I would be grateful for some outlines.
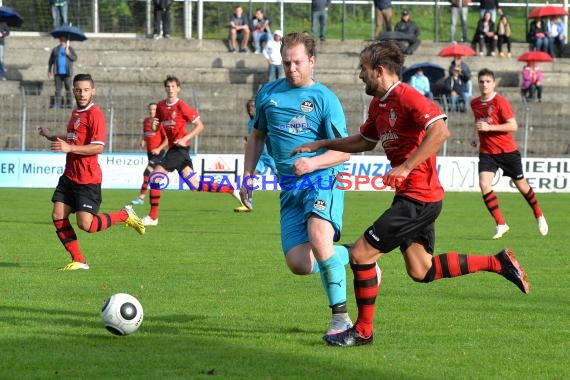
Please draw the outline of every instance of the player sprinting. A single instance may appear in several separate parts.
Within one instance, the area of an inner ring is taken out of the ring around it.
[[[517,188],[529,204],[537,221],[537,226],[540,234],[544,236],[548,235],[548,225],[536,198],[534,191],[525,178],[522,166],[521,156],[517,149],[516,142],[512,135],[518,128],[513,110],[508,100],[495,91],[496,84],[494,73],[488,69],[482,69],[478,74],[478,83],[481,95],[471,101],[471,106],[475,119],[473,137],[471,144],[475,147],[479,146],[479,184],[485,205],[497,225],[493,239],[501,238],[510,229],[501,212],[498,199],[492,188],[492,182],[498,169],[502,169],[505,175],[510,177]]]
[[[345,246],[333,246],[333,241],[338,241],[342,226],[342,216],[344,204],[344,193],[336,184],[336,178],[342,170],[342,163],[349,158],[348,154],[330,150],[320,150],[314,154],[305,154],[301,157],[291,158],[290,153],[295,146],[307,142],[347,135],[344,112],[337,96],[328,88],[312,79],[312,73],[315,62],[315,42],[313,38],[301,33],[290,33],[284,37],[282,52],[285,77],[265,84],[257,93],[255,101],[256,108],[252,132],[248,138],[245,154],[243,182],[240,192],[244,204],[249,205],[252,193],[252,175],[266,143],[275,162],[281,187],[280,198],[280,218],[282,247],[287,265],[291,272],[298,275],[308,275],[319,271],[332,313],[329,333],[343,331],[352,325],[346,306],[346,275],[345,266],[348,262],[348,251]]]
[[[266,144],[263,149],[258,162],[255,169],[254,175],[258,175],[260,173],[264,173],[269,169],[274,176],[277,172],[273,158],[269,155]],[[249,136],[253,129],[254,120],[255,112],[255,99],[249,99],[246,104],[246,111],[250,119],[248,123],[247,130],[247,134]],[[253,210],[252,206],[253,204],[252,199],[250,199],[250,207],[243,205],[238,206],[233,210],[236,212],[249,212]],[[247,144],[247,136],[244,138]]]
[[[179,173],[182,181],[187,184],[192,191],[202,191],[226,193],[231,195],[241,204],[238,193],[231,185],[214,183],[213,182],[203,183],[194,174],[193,164],[189,154],[190,141],[204,130],[204,125],[198,112],[178,97],[181,89],[179,78],[172,76],[168,76],[164,81],[164,87],[167,97],[157,104],[156,116],[151,126],[154,131],[164,128],[168,141],[168,150],[162,162],[156,166],[154,172],[163,173],[171,172],[175,170]],[[150,181],[150,213],[142,219],[144,226],[158,226],[158,219],[161,189],[161,183],[157,181]],[[189,123],[193,124],[193,128],[188,132],[186,127]]]
[[[445,278],[461,276],[480,271],[490,271],[501,275],[513,283],[524,293],[528,293],[529,289],[525,274],[510,249],[506,249],[493,256],[482,256],[452,252],[434,256],[435,240],[435,222],[441,210],[444,191],[439,181],[436,165],[436,153],[450,134],[445,121],[447,117],[435,104],[407,84],[400,82],[399,76],[404,62],[404,55],[393,41],[379,41],[368,46],[360,54],[360,78],[365,84],[365,93],[374,97],[369,104],[368,118],[360,128],[360,134],[340,139],[320,140],[298,147],[293,153],[318,151],[324,148],[354,153],[372,150],[380,141],[391,165],[390,171],[386,174],[385,183],[396,189],[395,196],[391,205],[356,241],[350,252],[351,267],[354,275],[354,290],[358,311],[358,318],[353,327],[339,334],[328,334],[323,337],[328,344],[345,347],[373,343],[373,323],[378,287],[375,266],[379,257],[399,247],[403,255],[408,275],[415,281],[427,283]]]
[[[131,202],[134,205],[143,205],[148,188],[149,175],[153,172],[154,168],[161,162],[164,157],[168,143],[166,136],[165,129],[161,128],[157,131],[152,130],[152,123],[156,114],[157,103],[149,103],[147,107],[149,116],[143,120],[143,139],[140,141],[141,147],[146,147],[147,153],[148,163],[143,174],[143,180],[139,194],[137,198]]]
[[[145,227],[130,206],[126,206],[122,210],[111,213],[99,213],[99,208],[102,201],[101,194],[102,173],[98,161],[98,154],[103,151],[106,138],[106,123],[104,115],[97,105],[92,102],[96,92],[92,77],[88,74],[77,74],[73,80],[73,90],[77,107],[73,110],[67,126],[67,134],[63,136],[52,135],[47,127],[38,127],[39,134],[51,141],[51,151],[66,153],[66,160],[65,169],[52,196],[53,207],[52,218],[59,239],[71,256],[72,262],[60,269],[67,270],[90,269],[80,249],[76,234],[73,227],[69,221],[69,214],[76,213],[77,226],[86,232],[93,233],[103,231],[116,224],[122,222],[136,230],[141,235],[145,233]]]

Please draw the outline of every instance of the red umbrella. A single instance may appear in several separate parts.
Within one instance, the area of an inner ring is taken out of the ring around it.
[[[555,6],[551,5],[547,5],[542,7],[536,8],[529,13],[528,18],[540,18],[554,16],[565,16],[570,14],[562,7]]]
[[[517,58],[518,61],[522,61],[526,62],[530,61],[539,62],[552,62],[553,60],[551,56],[548,53],[540,51],[529,51],[524,53]]]
[[[476,52],[468,46],[466,45],[453,44],[453,45],[448,46],[441,50],[438,54],[438,56],[444,57],[465,56],[472,56],[476,55]]]

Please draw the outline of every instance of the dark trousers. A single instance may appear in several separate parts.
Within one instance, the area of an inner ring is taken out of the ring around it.
[[[170,9],[163,9],[157,6],[154,10],[154,35],[160,35],[161,29],[161,22],[162,24],[162,34],[165,36],[170,35],[171,31]]]
[[[502,51],[502,47],[506,42],[507,48],[507,52],[511,52],[511,38],[505,35],[498,35],[498,50],[500,54]]]
[[[62,90],[63,86],[65,87],[66,97],[66,104],[71,106],[72,102],[71,81],[72,80],[71,76],[63,75],[58,75],[54,75],[55,83],[55,91],[54,106],[57,107],[63,106]]]

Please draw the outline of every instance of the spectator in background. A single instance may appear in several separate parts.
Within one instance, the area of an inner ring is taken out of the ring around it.
[[[331,4],[331,0],[312,0],[311,7],[311,24],[312,22],[311,30],[313,38],[317,39],[317,26],[320,26],[320,31],[319,35],[320,41],[324,42],[326,39],[326,30],[327,14],[328,8]]]
[[[564,49],[566,38],[565,23],[557,16],[553,16],[547,23],[546,29],[549,40],[549,52],[552,57],[562,57],[562,53]]]
[[[416,23],[410,19],[410,12],[407,10],[403,10],[402,14],[401,19],[394,27],[394,31],[402,33],[408,36],[407,42],[407,46],[400,46],[404,54],[409,55],[413,54],[417,49],[422,41],[419,38],[420,30]]]
[[[262,50],[261,49],[261,43],[266,43],[271,37],[270,26],[271,22],[270,18],[266,16],[261,8],[257,8],[251,23],[250,28],[252,32],[253,41],[255,54],[260,54]]]
[[[471,46],[473,50],[477,50],[477,44],[479,47],[479,56],[488,55],[494,56],[497,42],[495,34],[495,26],[493,21],[491,17],[491,14],[488,10],[484,15],[479,21],[472,41]]]
[[[50,0],[49,3],[50,5],[54,29],[60,26],[68,25],[68,0]]]
[[[455,67],[452,72],[452,75],[448,77],[445,81],[445,86],[447,94],[450,98],[451,102],[451,111],[465,112],[468,107],[468,100],[466,96],[467,91],[466,84],[461,78],[459,74],[460,72],[459,68]]]
[[[392,29],[391,25],[392,13],[392,7],[391,0],[374,0],[375,14],[375,38],[380,39],[382,33],[386,31],[391,31]]]
[[[161,28],[162,30],[162,35],[166,38],[170,38],[171,28],[171,6],[174,0],[154,0],[154,33],[153,38],[157,39],[161,38]]]
[[[455,56],[449,67],[448,71],[449,77],[453,76],[454,70],[459,70],[459,76],[463,84],[464,92],[465,106],[466,110],[470,105],[470,100],[472,97],[472,81],[471,76],[472,76],[470,68],[467,63],[463,61],[461,56]]]
[[[529,61],[523,68],[521,75],[522,75],[521,90],[521,95],[528,101],[534,100],[534,96],[536,92],[538,102],[541,102],[543,85],[542,87],[543,80],[543,76],[540,68],[536,66],[534,61]]]
[[[507,50],[506,57],[510,58],[512,57],[511,48],[511,27],[509,22],[507,16],[503,14],[500,18],[497,28],[496,34],[498,45],[497,43],[499,55],[501,57],[505,57],[505,53],[503,51],[502,47],[506,42]]]
[[[538,19],[531,23],[529,34],[529,42],[531,43],[532,49],[536,51],[540,51],[549,52],[549,41],[546,29],[541,19]]]
[[[496,16],[497,12],[502,15],[502,10],[499,5],[499,0],[481,0],[479,1],[480,5],[480,18],[481,20],[484,16],[486,12],[490,12],[493,23],[496,21]]]
[[[432,95],[429,79],[425,76],[422,68],[418,68],[415,74],[411,77],[410,81],[410,85],[416,89],[420,93],[428,98],[433,100],[433,93]]]
[[[250,33],[249,24],[246,16],[241,5],[237,5],[234,10],[234,13],[230,16],[229,29],[229,51],[234,53],[238,47],[237,41],[241,39],[241,45],[240,52],[244,53],[248,52],[248,45],[250,37]]]
[[[450,27],[451,36],[450,40],[455,43],[455,37],[457,20],[461,16],[462,38],[461,42],[468,42],[467,31],[468,9],[468,4],[470,0],[450,0],[451,20],[451,29]]]
[[[266,44],[263,50],[263,55],[266,59],[269,65],[268,70],[268,81],[273,81],[284,77],[284,68],[283,68],[281,52],[283,34],[281,30],[276,30],[273,35],[273,39],[269,40]]]
[[[6,71],[4,61],[4,57],[5,57],[4,53],[5,49],[4,48],[5,44],[4,41],[6,37],[10,34],[10,32],[6,23],[4,22],[0,22],[0,80],[6,80]]]
[[[59,39],[59,44],[52,49],[48,63],[48,78],[54,77],[55,83],[55,95],[50,108],[58,108],[63,107],[63,99],[61,94],[62,90],[62,86],[65,86],[66,94],[66,101],[65,105],[68,109],[72,107],[73,99],[71,89],[71,80],[73,73],[73,64],[78,58],[73,48],[68,43],[68,38],[62,35]]]

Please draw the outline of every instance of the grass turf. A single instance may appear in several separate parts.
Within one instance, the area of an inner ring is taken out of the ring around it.
[[[277,192],[257,192],[253,214],[233,214],[234,201],[229,196],[172,191],[163,193],[159,227],[149,227],[144,237],[120,225],[98,234],[88,234],[76,228],[79,241],[91,267],[89,271],[59,272],[55,269],[67,263],[69,257],[57,239],[50,218],[52,189],[0,189],[0,351],[1,355],[0,378],[147,379],[223,378],[430,379],[491,379],[569,378],[570,338],[568,311],[570,289],[567,210],[570,194],[537,194],[550,225],[549,237],[540,237],[529,207],[519,194],[498,194],[510,231],[499,242],[490,239],[495,229],[478,193],[448,193],[437,226],[437,252],[494,253],[506,246],[513,247],[531,282],[531,293],[527,296],[501,277],[488,272],[426,284],[416,284],[407,277],[400,253],[394,251],[380,260],[384,273],[375,322],[375,344],[366,347],[342,349],[325,346],[321,339],[330,317],[318,276],[295,277],[286,268],[280,250],[278,199]],[[101,326],[99,314],[103,300],[117,291],[135,295],[144,307],[145,319],[139,331],[128,337],[114,337]],[[351,192],[347,193],[342,241],[351,242],[391,203],[391,193]],[[105,190],[102,211],[115,211],[137,194],[133,191]],[[352,273],[348,270],[350,312],[357,317],[352,287]],[[141,217],[148,209],[148,205],[136,206]]]

